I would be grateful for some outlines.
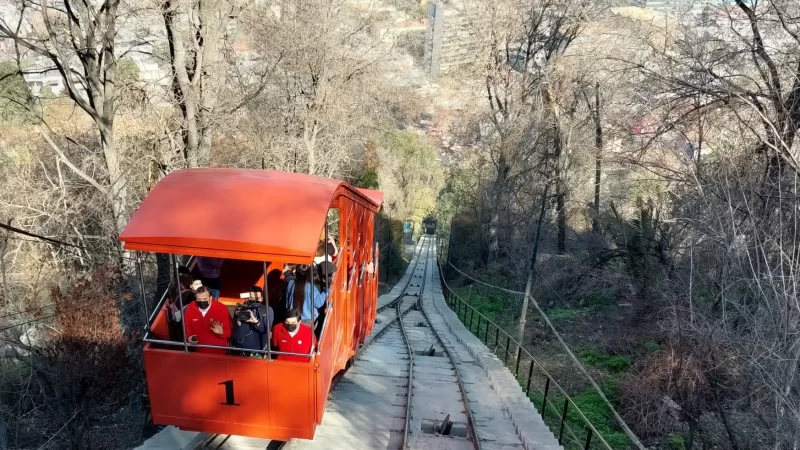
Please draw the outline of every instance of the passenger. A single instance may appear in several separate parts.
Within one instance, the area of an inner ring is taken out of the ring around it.
[[[178,268],[178,272],[179,274],[183,274],[190,275],[191,273],[190,269],[187,266],[183,265],[179,265]]]
[[[335,261],[339,254],[339,249],[337,246],[333,237],[329,235],[327,242],[327,246],[325,241],[321,239],[318,245],[316,255],[314,259],[314,263],[317,264],[327,260],[333,262]],[[324,240],[324,234],[323,237]]]
[[[264,350],[266,342],[266,333],[268,328],[272,322],[272,308],[267,309],[270,316],[267,321],[264,314],[260,311],[260,307],[254,309],[241,305],[235,310],[235,324],[233,332],[233,345],[244,350]],[[243,352],[245,356],[260,358],[264,355],[257,353]],[[257,300],[256,296],[251,287],[251,296],[250,300]],[[243,319],[245,315],[248,319]]]
[[[285,281],[288,283],[290,281],[295,279],[295,275],[296,265],[294,264],[285,264],[283,273]]]
[[[191,288],[193,291],[197,291],[202,285],[203,287],[202,280],[199,275],[193,275],[195,276],[191,276],[192,281],[191,284]]]
[[[189,343],[205,345],[228,346],[228,341],[231,336],[231,324],[230,317],[227,307],[212,298],[210,289],[206,286],[201,286],[196,293],[196,299],[184,312],[186,333]],[[197,353],[226,354],[226,350],[219,349],[197,348]]]
[[[290,309],[283,323],[277,324],[272,331],[272,345],[274,349],[280,352],[284,352],[306,354],[310,353],[316,342],[310,327],[300,322],[301,314],[300,310],[296,309]],[[308,362],[310,357],[305,357],[289,355],[278,355],[277,358],[283,361],[289,361]]]
[[[195,301],[195,294],[191,286],[192,281],[190,276],[182,273],[179,277],[179,289],[176,289],[174,282],[170,287],[170,291],[169,300],[167,304],[168,313],[168,325],[171,340],[183,342],[183,336],[181,322],[182,318],[181,305],[181,301],[185,312],[185,308]]]
[[[250,299],[257,301],[262,304],[259,309],[261,316],[267,318],[266,328],[269,329],[271,328],[274,322],[274,312],[272,307],[265,303],[263,296],[263,289],[258,286],[253,286],[249,289],[251,294]],[[262,342],[262,349],[266,347],[266,342]]]
[[[312,314],[312,308],[320,308],[325,305],[327,297],[327,291],[320,291],[317,286],[312,284],[311,275],[312,274],[311,267],[307,265],[299,265],[296,270],[295,279],[288,281],[286,291],[286,310],[297,309],[301,311],[301,318],[302,322],[313,328],[313,320],[317,313]],[[299,290],[296,286],[300,286]]]
[[[329,241],[327,245],[322,241],[319,242],[313,264],[317,272],[315,276],[315,280],[322,291],[328,291],[330,283],[336,270],[336,265],[332,261],[333,257],[338,256],[338,250],[333,243],[333,239],[329,236]]]
[[[218,300],[220,295],[220,272],[224,259],[220,258],[197,257],[195,267],[195,271],[202,281],[202,285],[208,287],[211,291],[213,298]]]

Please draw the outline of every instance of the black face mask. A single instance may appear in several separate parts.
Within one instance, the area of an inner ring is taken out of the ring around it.
[[[206,309],[209,307],[210,303],[209,301],[196,301],[198,308],[202,309]]]
[[[297,330],[299,324],[285,324],[285,326],[289,332],[293,332],[293,331]]]

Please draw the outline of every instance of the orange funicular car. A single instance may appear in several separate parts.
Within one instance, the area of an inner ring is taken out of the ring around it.
[[[376,312],[378,248],[373,245],[374,217],[383,199],[380,192],[355,188],[342,181],[300,174],[263,170],[210,168],[178,170],[163,178],[146,197],[119,238],[128,250],[172,254],[171,280],[178,280],[178,261],[191,265],[186,256],[224,258],[220,273],[220,301],[232,311],[250,286],[262,286],[269,305],[280,306],[284,264],[311,264],[322,235],[334,234],[341,245],[329,291],[317,347],[308,356],[308,362],[282,361],[281,354],[266,346],[259,358],[238,356],[234,347],[223,347],[228,354],[197,353],[197,347],[184,339],[170,339],[166,292],[149,318],[145,335],[144,360],[153,423],[175,426],[188,430],[286,440],[293,438],[312,439],[323,414],[334,374],[343,369],[374,325]]]

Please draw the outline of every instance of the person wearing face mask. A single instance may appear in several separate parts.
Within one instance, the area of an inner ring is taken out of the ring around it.
[[[294,308],[287,311],[287,315],[283,322],[274,326],[272,333],[272,345],[274,349],[280,352],[285,352],[305,354],[309,354],[316,343],[311,327],[300,322],[301,314],[299,309]],[[278,355],[277,358],[283,361],[287,361],[308,362],[310,358],[306,357],[289,355]]]
[[[314,318],[318,317],[318,312],[314,311],[325,306],[327,297],[327,291],[323,290],[316,286],[312,282],[312,267],[307,265],[300,265],[296,267],[295,275],[295,279],[288,282],[286,288],[285,304],[287,309],[297,309],[301,311],[302,322],[312,327]]]
[[[168,321],[170,339],[176,341],[183,341],[183,337],[181,323],[182,318],[181,303],[184,309],[195,300],[194,290],[191,286],[192,280],[190,276],[185,274],[180,274],[179,279],[179,283],[177,286],[173,283],[169,289],[169,299],[167,303]]]
[[[187,340],[190,343],[204,345],[228,346],[231,335],[231,321],[228,310],[225,306],[212,298],[211,291],[208,287],[202,286],[195,292],[195,301],[185,309],[185,325]],[[225,349],[196,348],[197,353],[227,354]]]

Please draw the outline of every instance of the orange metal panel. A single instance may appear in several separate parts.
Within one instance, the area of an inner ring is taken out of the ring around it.
[[[315,373],[313,364],[264,360],[244,357],[195,353],[184,353],[180,351],[155,349],[147,345],[144,351],[145,368],[154,424],[177,425],[184,429],[214,433],[236,434],[271,439],[287,439],[293,437],[312,439],[316,425],[314,414],[314,395]]]
[[[151,251],[257,260],[272,259],[263,255],[279,255],[289,258],[313,258],[329,206],[339,196],[344,196],[375,212],[381,206],[373,201],[380,196],[375,192],[363,193],[341,181],[302,174],[249,169],[199,168],[174,171],[164,178],[152,189],[128,223],[120,238],[128,249]]]
[[[168,322],[167,321],[167,316],[166,307],[164,306],[159,312],[156,317],[151,327],[151,334],[154,339],[166,340],[170,339]]]
[[[339,316],[339,305],[337,303],[330,309],[325,319],[329,322],[320,342],[320,351],[316,358],[317,368],[315,406],[317,407],[314,409],[316,422],[321,424],[329,394],[332,380],[335,373],[333,366],[335,355],[334,335],[337,327],[336,323]]]

